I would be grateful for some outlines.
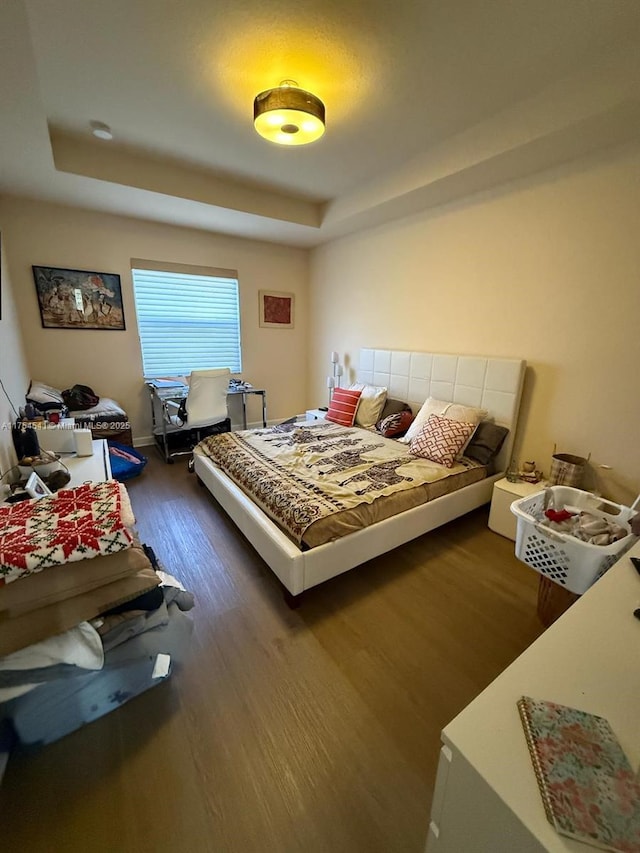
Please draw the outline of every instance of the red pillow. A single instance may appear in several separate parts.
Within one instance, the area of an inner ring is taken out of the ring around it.
[[[376,430],[385,437],[392,437],[404,435],[415,418],[410,410],[404,411],[392,414],[381,420],[376,425]]]
[[[333,393],[328,412],[327,411],[326,420],[348,427],[354,426],[353,425],[357,408],[361,394],[361,390],[352,390],[336,388]]]

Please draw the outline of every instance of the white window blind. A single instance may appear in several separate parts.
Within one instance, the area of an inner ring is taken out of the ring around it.
[[[144,269],[132,269],[137,317],[143,357],[144,377],[151,377],[188,373],[195,369],[229,367],[232,373],[240,373],[242,369],[241,358],[238,283],[237,278],[231,278]]]

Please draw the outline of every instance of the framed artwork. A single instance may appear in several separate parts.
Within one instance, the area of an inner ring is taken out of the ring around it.
[[[32,266],[43,328],[62,329],[107,330],[125,330],[125,324],[121,289],[120,276],[116,274],[38,266]]]
[[[273,291],[259,290],[259,323],[260,327],[271,328],[290,329],[294,328],[294,311],[295,295],[291,293]]]
[[[53,494],[50,490],[37,474],[34,471],[29,477],[26,484],[25,489],[32,498],[39,498]]]

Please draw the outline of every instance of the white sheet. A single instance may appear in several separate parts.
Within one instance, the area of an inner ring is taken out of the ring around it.
[[[25,670],[56,665],[61,663],[75,665],[83,669],[100,670],[104,664],[104,653],[100,636],[96,630],[87,622],[82,622],[74,628],[22,649],[0,659],[0,670]]]
[[[120,416],[125,420],[127,416],[125,411],[121,408],[117,402],[112,399],[101,396],[97,405],[88,409],[70,411],[69,416],[80,420],[98,416],[104,417],[113,416]]]
[[[0,659],[0,670],[26,670],[56,665],[61,663],[72,664],[86,670],[101,670],[104,665],[104,652],[100,635],[88,622],[82,622],[77,626],[63,633],[27,647]],[[16,687],[0,688],[0,703],[9,701],[27,693],[39,686],[39,684],[24,684]]]

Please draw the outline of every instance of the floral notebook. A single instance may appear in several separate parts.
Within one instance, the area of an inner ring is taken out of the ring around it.
[[[607,720],[602,717],[551,702],[523,696],[517,703],[538,784],[548,820],[559,833],[589,843],[597,848],[625,853],[640,853],[640,785]]]

